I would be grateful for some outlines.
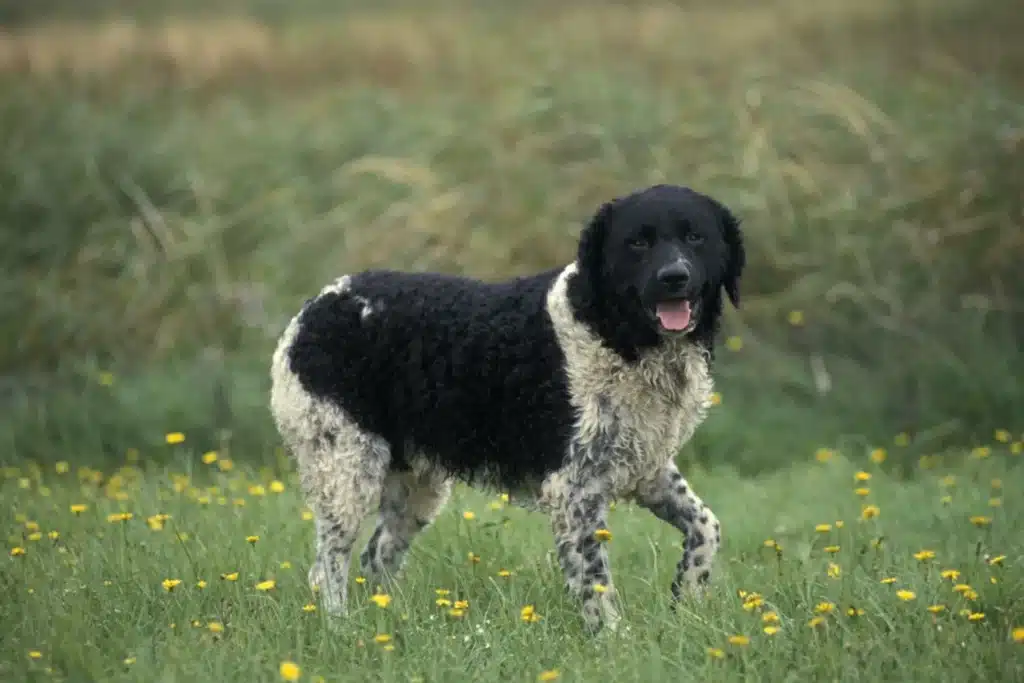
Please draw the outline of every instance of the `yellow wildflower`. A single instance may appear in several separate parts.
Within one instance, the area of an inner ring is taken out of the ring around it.
[[[791,326],[803,326],[805,319],[803,311],[799,310],[791,310],[787,316],[787,320]]]
[[[1017,627],[1012,630],[1011,636],[1012,640],[1016,643],[1024,643],[1024,627]]]
[[[520,612],[520,617],[522,621],[529,623],[535,623],[540,619],[540,615],[535,610],[534,605],[525,605]]]
[[[983,459],[988,458],[991,454],[991,448],[987,446],[978,446],[973,448],[971,452],[971,457],[975,459]]]
[[[991,566],[995,566],[1000,565],[1005,561],[1007,555],[999,555],[994,557],[993,557],[988,560],[988,564]]]
[[[745,646],[749,645],[749,637],[742,635],[733,635],[728,637],[728,642],[733,645],[738,646]]]
[[[849,606],[846,613],[850,617],[859,617],[865,615],[865,610],[853,606]]]
[[[835,579],[840,577],[841,573],[841,569],[839,565],[830,562],[827,569],[827,575],[831,578]]]
[[[966,593],[972,590],[970,585],[966,584],[958,584],[953,587],[954,592],[961,593],[961,594]]]
[[[266,495],[266,490],[264,486],[259,484],[256,484],[249,487],[248,491],[250,495],[258,497]]]
[[[994,497],[989,499],[989,507],[1002,507],[1002,497]]]
[[[973,612],[967,616],[968,620],[973,621],[981,621],[985,619],[985,613]]]
[[[199,590],[205,589],[208,585],[206,581],[201,579],[201,580],[197,581],[196,586],[196,588],[201,589]]]
[[[165,590],[169,592],[174,590],[174,589],[183,582],[179,579],[173,579],[167,578],[162,581],[162,585]]]
[[[606,542],[612,540],[612,533],[607,528],[602,528],[595,531],[594,536],[599,542]]]
[[[927,607],[928,611],[934,614],[940,613],[946,610],[946,606],[941,604],[934,604]]]
[[[239,572],[235,572],[227,573],[221,573],[221,579],[233,582],[238,580],[239,576]]]
[[[107,521],[111,523],[123,522],[133,519],[133,513],[129,512],[122,512],[120,513],[112,513],[107,516]]]
[[[839,545],[830,545],[823,548],[826,553],[833,554],[837,553],[841,550]]]
[[[56,530],[52,530],[48,532],[48,536],[50,539],[55,541],[59,539],[60,533]]]
[[[1024,442],[1016,441],[1011,444],[1010,449],[1011,454],[1016,455],[1020,455],[1024,450]]]
[[[16,546],[10,549],[10,557],[16,557],[23,556],[27,553],[24,547]]]
[[[710,398],[710,402],[712,406],[720,405],[722,401],[722,395],[718,392],[712,392]]]
[[[992,523],[992,518],[987,516],[981,516],[979,515],[970,517],[970,522],[974,525],[980,527],[986,526]]]
[[[467,559],[472,563],[479,563],[481,559],[479,555],[471,551],[467,553]]]
[[[511,576],[512,572],[506,569],[502,569],[497,572],[498,577],[507,578]]]
[[[58,461],[55,465],[55,470],[57,474],[64,474],[68,473],[70,469],[70,464],[66,461]]]
[[[916,595],[913,591],[907,590],[900,590],[895,593],[899,599],[903,601],[908,601],[916,599]]]
[[[865,482],[870,480],[872,476],[870,473],[863,471],[859,471],[855,473],[854,478],[856,482]]]
[[[727,337],[725,344],[726,348],[731,351],[737,352],[742,349],[743,345],[743,341],[741,337],[734,335]]]
[[[281,678],[285,681],[298,681],[301,675],[301,669],[297,664],[291,661],[282,661],[279,667],[279,673]]]
[[[780,619],[779,615],[773,611],[769,611],[762,614],[762,621],[766,624],[770,624],[779,623]]]
[[[42,654],[40,651],[36,650],[32,650],[28,652],[28,655],[30,659],[40,659],[42,658]]]
[[[834,451],[831,449],[822,447],[816,450],[815,455],[815,459],[819,462],[824,463],[830,461],[834,455]]]
[[[940,572],[940,576],[944,579],[948,579],[954,581],[958,579],[960,575],[960,571],[953,569],[945,569]]]
[[[382,634],[378,634],[374,637],[374,641],[379,644],[384,644],[389,642],[393,639],[389,634],[385,634],[381,633]]]
[[[173,432],[165,434],[165,440],[167,444],[179,444],[185,442],[185,437],[184,433],[180,432]]]
[[[815,526],[815,531],[819,533],[828,533],[832,528],[832,524],[823,523]]]
[[[558,669],[552,669],[543,671],[538,675],[538,680],[543,682],[547,682],[556,680],[560,677],[560,673]]]
[[[812,628],[818,627],[824,623],[824,618],[820,616],[816,616],[808,621],[808,626]]]
[[[828,614],[834,612],[835,606],[833,603],[825,601],[826,602],[821,602],[816,605],[815,610],[818,614]]]
[[[78,503],[80,504],[71,504],[69,508],[72,514],[78,515],[88,509],[88,505]]]
[[[475,514],[473,511],[467,510],[463,512],[463,518],[468,521],[475,519]]]
[[[872,519],[880,515],[880,508],[875,505],[868,505],[863,507],[861,515],[862,519],[867,520]]]
[[[997,429],[994,433],[994,437],[997,442],[1004,443],[1008,443],[1012,438],[1011,434],[1008,430],[1002,429]]]
[[[463,609],[452,607],[454,608],[447,610],[450,617],[456,618],[460,618],[464,616],[465,611]]]
[[[262,591],[266,592],[274,589],[276,585],[276,581],[271,579],[258,582],[255,586],[256,590]]]
[[[224,625],[220,622],[213,621],[208,623],[207,627],[210,632],[216,634],[224,632]]]
[[[224,459],[218,459],[217,464],[219,469],[224,472],[232,471],[234,464],[232,460],[226,458]]]
[[[870,493],[870,489],[865,487],[859,487],[854,490],[855,495],[862,497],[867,497]]]
[[[608,589],[606,585],[600,583],[596,583],[592,586],[595,593],[601,594],[605,593]]]
[[[312,511],[308,510],[303,510],[301,513],[301,517],[302,521],[311,521],[314,519],[314,515]]]
[[[248,535],[245,540],[250,544],[254,544],[258,542],[260,537],[257,535]]]
[[[310,613],[316,611],[316,605],[313,603],[306,603],[302,608],[303,612]]]
[[[913,554],[914,558],[920,561],[925,561],[930,559],[934,559],[935,555],[935,551],[924,549]]]
[[[273,480],[269,485],[269,489],[272,493],[279,494],[285,492],[285,487],[284,483],[279,480]]]
[[[876,464],[880,464],[884,462],[887,458],[887,451],[883,448],[874,448],[870,453],[869,457],[872,462]]]
[[[373,602],[380,608],[387,608],[391,601],[391,595],[377,593],[368,598]]]
[[[362,576],[358,576],[355,578],[355,582],[359,585],[364,585],[366,582],[366,578]]]
[[[208,451],[201,456],[201,461],[207,465],[211,465],[217,462],[219,456],[216,451]]]
[[[706,650],[707,654],[712,658],[717,659],[721,659],[725,657],[725,654],[723,650],[719,648],[708,647]]]
[[[890,585],[896,582],[898,580],[894,577],[888,577],[880,580],[880,583],[888,585]]]
[[[37,531],[28,534],[27,539],[29,541],[35,542],[41,540],[42,536],[41,532]]]
[[[287,561],[282,561],[279,565],[280,569],[284,570],[288,570],[292,568],[292,566],[291,562],[286,560]]]

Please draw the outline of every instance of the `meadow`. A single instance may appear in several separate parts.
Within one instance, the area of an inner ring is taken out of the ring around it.
[[[861,680],[1024,680],[1021,517],[1024,283],[1017,270],[1024,254],[1024,17],[1013,2],[841,0],[544,2],[254,0],[50,2],[0,4],[0,528],[7,542],[0,565],[0,680],[280,680],[282,662],[294,662],[303,680]],[[589,640],[562,589],[545,521],[487,493],[464,490],[413,548],[402,584],[379,588],[354,584],[354,612],[335,628],[326,624],[304,579],[311,559],[312,527],[266,408],[270,351],[289,316],[327,280],[353,269],[380,265],[502,278],[568,262],[582,223],[609,197],[655,181],[687,184],[718,197],[743,219],[749,257],[741,310],[728,310],[715,369],[719,403],[678,462],[725,525],[718,573],[704,602],[668,609],[668,585],[681,548],[679,535],[629,504],[611,516],[613,572],[625,602],[623,630]]]

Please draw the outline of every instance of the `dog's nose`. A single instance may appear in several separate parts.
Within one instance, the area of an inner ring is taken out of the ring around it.
[[[664,266],[657,271],[658,282],[667,288],[674,290],[681,289],[686,286],[690,278],[690,270],[687,264],[682,261],[677,261],[668,265]]]

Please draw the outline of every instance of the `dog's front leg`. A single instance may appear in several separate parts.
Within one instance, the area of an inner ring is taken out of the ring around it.
[[[608,538],[606,516],[610,499],[608,494],[597,481],[577,478],[568,485],[552,516],[553,527],[559,559],[569,591],[582,600],[582,613],[585,624],[594,633],[604,627],[614,631],[620,618],[614,605],[615,595],[608,555],[604,543]]]
[[[683,551],[672,586],[673,600],[679,600],[684,585],[691,593],[699,594],[710,578],[712,563],[721,541],[720,524],[717,518],[695,493],[679,472],[674,462],[669,462],[659,473],[638,489],[636,499],[639,504],[651,511],[654,515],[683,532],[684,536]]]

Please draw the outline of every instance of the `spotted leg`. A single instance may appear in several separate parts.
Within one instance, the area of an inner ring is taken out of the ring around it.
[[[590,485],[569,486],[562,503],[552,514],[552,524],[560,563],[569,592],[582,600],[582,612],[585,625],[595,633],[605,626],[614,631],[620,618],[615,607],[615,591],[611,575],[608,554],[603,544],[603,534],[607,531],[606,520],[609,498],[590,481]]]
[[[692,594],[700,594],[704,586],[710,579],[713,560],[721,542],[720,521],[693,491],[673,463],[669,463],[661,471],[638,490],[636,499],[640,505],[650,510],[655,516],[680,530],[684,535],[684,548],[672,585],[672,594],[675,601],[679,599],[684,588]]]
[[[451,481],[442,475],[433,471],[418,473],[410,471],[392,472],[386,476],[382,492],[377,525],[360,557],[361,571],[374,581],[389,579],[400,570],[406,553],[414,537],[432,523],[450,495]]]

